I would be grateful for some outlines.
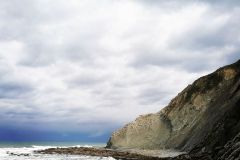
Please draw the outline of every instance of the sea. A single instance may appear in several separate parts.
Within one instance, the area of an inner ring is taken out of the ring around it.
[[[50,154],[52,155],[35,153],[34,151],[38,150],[49,149],[47,148],[66,147],[102,147],[106,145],[107,144],[101,143],[87,143],[67,142],[0,142],[0,160],[115,160],[114,158],[110,157],[97,157],[78,155],[68,155]]]

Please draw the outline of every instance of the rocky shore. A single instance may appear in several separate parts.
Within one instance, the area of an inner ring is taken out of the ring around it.
[[[102,148],[98,148],[78,147],[70,147],[68,148],[51,148],[44,150],[35,151],[36,153],[47,154],[56,154],[75,155],[84,155],[89,156],[108,157],[112,157],[118,160],[164,160],[211,160],[210,156],[207,154],[192,154],[194,155],[185,154],[179,155],[175,157],[166,157],[164,158],[156,156],[145,155],[138,151],[138,153],[134,153],[131,151],[127,151],[117,150]]]
[[[139,159],[150,159],[150,157],[145,156],[128,152],[119,151],[115,150],[111,150],[102,148],[97,148],[79,147],[72,147],[68,148],[52,148],[44,150],[38,151],[37,152],[37,153],[50,154],[59,154],[76,155],[83,155],[90,156],[107,157],[112,157],[116,159],[130,160]],[[157,158],[152,158],[155,159],[159,159]]]

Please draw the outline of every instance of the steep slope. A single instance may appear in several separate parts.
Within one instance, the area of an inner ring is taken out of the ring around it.
[[[214,72],[197,80],[191,85],[188,86],[171,101],[168,106],[167,106],[158,113],[145,115],[141,116],[121,129],[113,133],[108,142],[107,147],[112,148],[133,148],[156,149],[170,148],[178,149],[195,153],[201,151],[206,151],[219,153],[217,149],[224,145],[240,132],[240,60],[235,63],[221,68]]]

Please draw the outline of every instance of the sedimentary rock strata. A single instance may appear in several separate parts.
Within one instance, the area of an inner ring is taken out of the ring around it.
[[[207,152],[211,153],[216,152],[216,148],[219,148],[223,146],[230,140],[234,138],[240,131],[240,69],[240,60],[235,63],[224,67],[223,67],[208,75],[200,78],[192,84],[188,86],[171,101],[168,106],[167,106],[159,112],[154,114],[149,114],[141,116],[134,121],[128,124],[124,127],[113,133],[109,140],[107,147],[110,148],[134,148],[157,149],[162,149],[167,148],[174,149],[178,149],[192,153]]]

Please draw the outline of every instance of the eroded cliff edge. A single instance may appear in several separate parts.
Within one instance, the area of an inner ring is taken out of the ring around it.
[[[108,142],[107,147],[110,148],[132,148],[155,149],[179,149],[185,151],[189,151],[193,153],[200,152],[209,152],[217,154],[227,142],[232,140],[240,131],[240,59],[236,63],[223,67],[208,75],[200,78],[192,84],[188,86],[171,101],[168,106],[167,106],[159,112],[154,114],[149,114],[138,117],[135,121],[128,124],[124,127],[113,133]]]

